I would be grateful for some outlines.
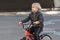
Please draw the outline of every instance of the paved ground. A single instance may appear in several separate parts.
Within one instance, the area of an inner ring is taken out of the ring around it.
[[[17,23],[18,25],[19,17],[21,21],[23,19],[26,17],[24,16],[25,17],[21,16],[0,16],[0,40],[19,40],[24,36],[24,32],[23,28],[18,26]],[[55,34],[50,34],[50,35],[53,39],[54,40],[60,40],[60,16],[56,15],[57,16],[53,16],[49,15],[51,16],[46,15],[46,17],[44,14],[44,20],[45,18],[44,25],[44,30],[47,31],[53,32]]]

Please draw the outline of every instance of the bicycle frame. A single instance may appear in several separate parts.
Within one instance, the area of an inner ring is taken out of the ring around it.
[[[31,40],[33,39],[31,38],[35,36],[28,31],[26,29],[25,32],[26,40],[28,40],[28,37],[32,37],[30,38]]]
[[[32,40],[34,39],[34,35],[32,34],[27,30],[25,30],[25,34],[26,40],[29,40],[27,39]],[[49,34],[51,33],[44,33],[43,30],[42,30],[39,36],[40,36],[40,40],[42,40],[42,37],[47,36],[45,35]],[[23,27],[24,29],[24,24]],[[25,25],[27,25],[26,23]],[[30,26],[31,26],[31,25],[30,24]],[[49,36],[50,35],[48,35],[48,36]],[[51,37],[50,36],[50,38],[51,38]]]
[[[31,39],[35,36],[28,31],[26,29],[25,32],[26,40],[28,40],[28,37],[30,37],[30,40],[33,40]],[[40,31],[43,32],[43,31],[44,30]]]

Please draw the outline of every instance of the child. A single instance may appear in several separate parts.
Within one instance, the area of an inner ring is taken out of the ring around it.
[[[33,3],[32,6],[32,10],[28,17],[26,18],[20,22],[19,21],[20,26],[21,24],[29,21],[30,20],[31,20],[31,24],[35,26],[32,26],[31,30],[30,28],[32,34],[34,31],[35,36],[35,40],[40,40],[39,35],[39,34],[43,29],[43,20],[44,22],[43,16],[41,12],[41,7],[39,3]]]

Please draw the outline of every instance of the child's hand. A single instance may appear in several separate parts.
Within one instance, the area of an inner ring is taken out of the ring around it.
[[[18,25],[21,26],[22,24],[22,22],[19,22]]]
[[[35,24],[39,24],[41,22],[37,21],[35,22],[33,23]]]

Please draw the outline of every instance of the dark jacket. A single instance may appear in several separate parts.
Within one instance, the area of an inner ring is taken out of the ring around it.
[[[37,21],[41,21],[40,22],[39,26],[43,26],[43,21],[44,21],[42,13],[40,12],[35,13],[35,14],[31,12],[28,17],[21,21],[24,23],[29,21],[30,20],[31,20],[31,24],[33,24],[33,22]]]

